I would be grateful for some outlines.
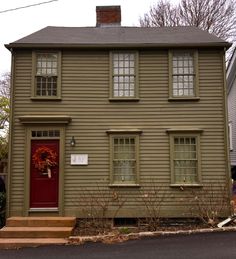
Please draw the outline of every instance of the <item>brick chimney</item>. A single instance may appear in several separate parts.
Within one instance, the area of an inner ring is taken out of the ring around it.
[[[97,18],[97,22],[96,26],[99,27],[105,27],[120,26],[121,24],[121,10],[120,6],[97,6],[96,9]]]

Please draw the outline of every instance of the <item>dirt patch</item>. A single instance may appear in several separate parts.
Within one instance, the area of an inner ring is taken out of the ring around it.
[[[98,236],[103,236],[109,240],[114,237],[121,240],[126,239],[123,235],[128,235],[132,236],[132,234],[147,233],[152,233],[156,232],[160,233],[164,232],[168,233],[169,232],[181,232],[195,231],[203,229],[209,229],[210,232],[213,229],[218,229],[215,225],[215,227],[205,224],[200,221],[196,219],[166,219],[160,220],[158,226],[152,227],[147,220],[141,219],[137,220],[137,224],[133,225],[122,225],[114,226],[112,219],[78,219],[76,226],[73,232],[73,236],[85,237]],[[228,227],[236,227],[236,222],[234,221],[226,225]]]

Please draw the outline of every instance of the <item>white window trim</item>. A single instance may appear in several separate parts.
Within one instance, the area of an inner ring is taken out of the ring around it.
[[[228,125],[229,135],[229,145],[230,151],[233,151],[233,131],[232,127],[233,129],[232,121],[230,121]]]

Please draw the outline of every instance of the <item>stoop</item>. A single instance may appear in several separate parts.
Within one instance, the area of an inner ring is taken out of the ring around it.
[[[76,217],[12,217],[7,219],[5,227],[0,230],[0,248],[4,248],[7,249],[12,248],[29,247],[42,245],[53,244],[67,244],[67,239],[71,234],[75,225],[76,221]]]

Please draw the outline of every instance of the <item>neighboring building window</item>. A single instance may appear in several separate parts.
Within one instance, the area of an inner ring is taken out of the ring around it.
[[[137,98],[137,73],[136,69],[137,63],[137,53],[135,52],[112,52],[111,55],[111,68],[112,66],[111,80],[112,84],[111,89],[112,87],[111,94],[111,98],[114,98],[119,99],[117,98],[124,99]]]
[[[112,136],[112,134],[110,139],[111,143],[111,184],[136,184],[138,180],[138,140],[139,142],[138,136],[134,135],[135,136],[126,136],[120,135]]]
[[[233,151],[233,143],[232,128],[232,122],[229,122],[228,128],[229,130],[229,139],[230,151]]]
[[[34,88],[34,93],[35,97],[47,97],[51,98],[59,97],[60,93],[59,80],[60,82],[60,57],[59,53],[47,53],[35,52],[35,69]]]
[[[189,51],[170,51],[170,68],[171,66],[170,85],[171,97],[174,98],[192,98],[197,97],[198,93],[197,92],[197,56],[197,52]]]
[[[174,135],[170,134],[171,156],[171,184],[183,185],[200,184],[200,157],[199,153],[200,147],[200,135]]]

